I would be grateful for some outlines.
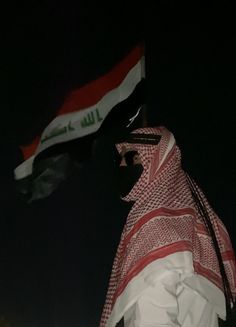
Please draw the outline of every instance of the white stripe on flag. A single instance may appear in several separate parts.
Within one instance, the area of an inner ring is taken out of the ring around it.
[[[14,171],[15,179],[17,180],[22,179],[32,174],[33,164],[33,160],[34,162],[35,155],[33,155],[18,166],[16,167]]]

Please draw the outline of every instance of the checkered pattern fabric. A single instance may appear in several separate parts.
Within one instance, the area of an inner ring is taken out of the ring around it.
[[[158,145],[121,143],[117,145],[118,151],[134,149],[139,153],[144,169],[141,176],[131,191],[123,200],[128,201],[135,201],[127,219],[113,265],[106,301],[101,320],[100,327],[105,327],[117,299],[123,293],[130,281],[142,271],[146,266],[154,261],[179,251],[191,251],[193,258],[193,265],[195,272],[205,277],[219,288],[223,289],[222,281],[217,258],[211,237],[208,232],[192,198],[186,175],[181,166],[181,153],[175,141],[173,134],[164,127],[156,128],[142,128],[133,132],[140,133],[161,135],[161,139]],[[234,254],[229,236],[225,227],[222,222],[210,206],[203,193],[198,188],[210,217],[221,251],[222,256],[233,294],[236,294],[236,268]]]

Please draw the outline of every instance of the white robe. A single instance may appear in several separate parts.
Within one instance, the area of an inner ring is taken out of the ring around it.
[[[140,297],[125,314],[124,317],[125,327],[196,327],[218,327],[218,316],[212,304],[195,290],[179,281],[178,274],[174,273],[171,273],[161,280],[156,282],[154,287],[150,286]]]
[[[195,273],[192,266],[192,256],[190,252],[186,251],[169,255],[148,265],[141,273],[134,277],[122,295],[118,298],[107,326],[115,326],[122,316],[124,317],[124,327],[218,327],[218,316],[225,320],[225,298],[223,292],[211,282],[207,279]]]

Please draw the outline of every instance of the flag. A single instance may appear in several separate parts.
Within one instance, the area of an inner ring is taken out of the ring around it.
[[[106,74],[78,89],[72,90],[52,121],[46,126],[41,135],[36,138],[29,145],[21,146],[25,161],[15,168],[14,172],[19,191],[26,196],[28,202],[48,196],[70,173],[80,165],[79,163],[89,156],[92,144],[99,133],[105,133],[110,130],[118,130],[121,128],[128,128],[139,113],[141,105],[144,103],[143,91],[144,85],[144,56],[143,47],[137,46]],[[80,156],[79,160],[71,160],[70,149],[76,148],[76,152]]]

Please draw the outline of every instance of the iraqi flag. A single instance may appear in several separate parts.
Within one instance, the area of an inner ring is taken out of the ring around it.
[[[145,102],[144,81],[145,67],[143,47],[137,46],[122,60],[118,63],[105,75],[89,83],[78,89],[73,90],[68,95],[64,103],[53,120],[48,124],[39,137],[35,138],[32,143],[21,147],[24,157],[24,161],[14,171],[15,179],[20,193],[24,195],[28,203],[29,202],[46,197],[52,193],[62,181],[90,155],[92,142],[97,138],[99,134],[113,132],[121,133],[122,128],[128,130],[137,116],[139,116],[140,111]],[[71,153],[77,153],[76,160],[72,160]]]

